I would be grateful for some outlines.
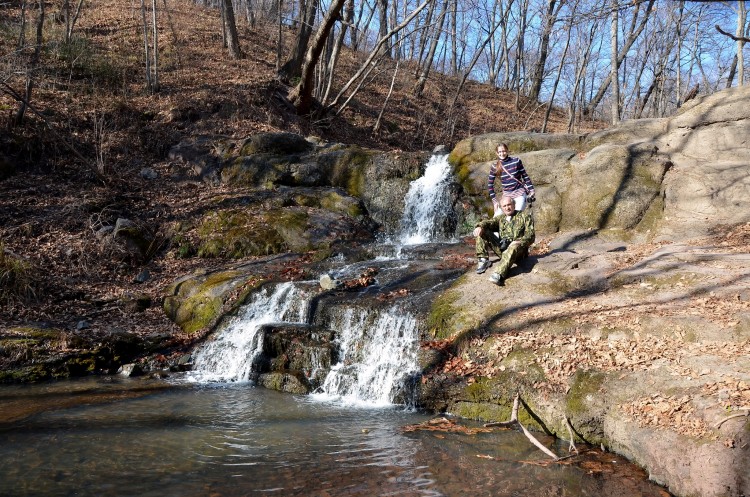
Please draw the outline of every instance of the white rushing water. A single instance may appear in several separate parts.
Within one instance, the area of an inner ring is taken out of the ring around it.
[[[409,377],[419,371],[417,359],[418,343],[418,332],[415,318],[394,307],[375,311],[364,308],[349,307],[341,310],[342,314],[330,325],[336,335],[339,363],[332,366],[315,397],[322,400],[333,400],[349,405],[383,406],[403,402]],[[263,342],[262,325],[273,323],[303,323],[307,318],[307,305],[294,283],[284,283],[271,290],[267,288],[254,295],[252,301],[243,307],[240,313],[218,332],[216,338],[206,343],[194,354],[194,369],[190,377],[197,382],[234,382],[249,381],[253,372],[254,362],[262,352]],[[452,171],[446,155],[430,157],[424,176],[412,182],[405,200],[405,210],[401,222],[401,231],[390,241],[398,246],[399,255],[403,246],[445,241],[452,235],[444,233],[446,222],[451,213],[449,188]],[[312,364],[313,373],[322,366]]]
[[[402,245],[413,245],[441,241],[446,241],[453,235],[444,232],[445,221],[451,214],[449,187],[452,169],[448,161],[448,155],[436,155],[431,157],[426,167],[424,175],[411,183],[409,190],[405,198],[405,208],[400,225],[400,232],[395,238],[395,242]]]
[[[404,382],[410,374],[416,373],[419,369],[417,360],[418,334],[415,318],[394,308],[373,313],[351,308],[347,309],[338,323],[333,325],[337,332],[337,343],[339,350],[339,363],[332,367],[323,384],[317,397],[323,400],[338,400],[347,405],[358,405],[381,406],[390,405],[397,401],[396,397],[406,388]]]
[[[307,303],[298,288],[291,281],[277,285],[273,289],[265,288],[253,295],[252,300],[216,334],[215,339],[209,341],[196,351],[193,358],[194,366],[190,378],[198,382],[240,382],[249,380],[255,357],[262,352],[263,340],[262,325],[281,322],[301,323],[305,321],[307,312]]]

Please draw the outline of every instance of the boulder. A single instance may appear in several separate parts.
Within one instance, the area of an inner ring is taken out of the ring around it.
[[[262,374],[270,372],[289,373],[298,378],[304,378],[306,384],[310,389],[314,389],[321,385],[333,363],[337,362],[337,349],[333,342],[334,336],[332,331],[312,326],[286,324],[282,325],[266,325],[261,329],[264,334],[263,343],[263,351],[257,362],[258,372]]]
[[[257,267],[256,262],[216,271],[200,271],[195,274],[182,277],[166,288],[163,306],[166,316],[188,333],[194,333],[212,326],[218,322],[233,291],[241,287],[247,287],[242,295],[236,296],[237,302],[241,302],[250,290],[259,284],[258,271],[262,270]]]
[[[651,239],[663,240],[706,235],[717,225],[732,225],[750,221],[750,198],[746,193],[750,187],[750,148],[747,143],[750,132],[750,87],[739,87],[691,100],[672,118],[632,120],[611,128],[586,135],[541,135],[537,133],[493,133],[468,138],[458,143],[449,156],[479,212],[490,210],[485,183],[491,161],[495,160],[494,147],[499,142],[509,142],[512,154],[520,157],[537,189],[537,230],[543,235],[560,230],[607,229],[624,237],[642,233]]]

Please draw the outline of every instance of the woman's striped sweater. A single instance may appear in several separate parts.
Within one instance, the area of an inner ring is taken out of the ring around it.
[[[495,191],[495,181],[499,169],[502,188],[502,195],[512,198],[516,198],[524,194],[528,196],[534,196],[534,187],[520,159],[509,156],[502,161],[502,169],[499,164],[501,161],[497,161],[491,166],[488,178],[488,187],[490,198],[494,200],[496,196]]]

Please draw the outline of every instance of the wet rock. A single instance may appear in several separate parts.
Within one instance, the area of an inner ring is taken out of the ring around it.
[[[263,353],[257,360],[256,365],[260,373],[273,372],[281,372],[290,373],[305,379],[306,384],[311,388],[315,388],[321,384],[330,369],[331,365],[337,361],[337,349],[333,342],[334,332],[313,326],[288,324],[290,325],[266,325],[261,329],[264,334],[263,347]]]
[[[158,174],[153,168],[147,167],[142,169],[141,170],[139,174],[142,178],[149,180],[153,180],[157,178]]]
[[[127,377],[133,377],[141,376],[145,373],[142,368],[139,364],[132,363],[128,364],[125,364],[119,369],[118,374]]]
[[[330,290],[338,288],[341,284],[341,282],[337,280],[328,274],[325,274],[320,277],[319,282],[321,288],[325,290]]]
[[[144,269],[138,273],[134,280],[135,283],[144,283],[150,279],[150,272],[146,269]]]
[[[268,373],[260,374],[257,381],[258,385],[266,388],[292,394],[306,394],[311,393],[312,389],[306,379],[299,373],[272,372]]]

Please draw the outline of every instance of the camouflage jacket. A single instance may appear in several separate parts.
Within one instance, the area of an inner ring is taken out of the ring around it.
[[[500,239],[504,238],[510,241],[520,240],[526,249],[535,241],[535,231],[533,217],[528,209],[520,212],[516,212],[508,222],[505,215],[501,215],[492,219],[484,220],[476,225],[484,230],[489,230],[494,232],[498,232]]]

